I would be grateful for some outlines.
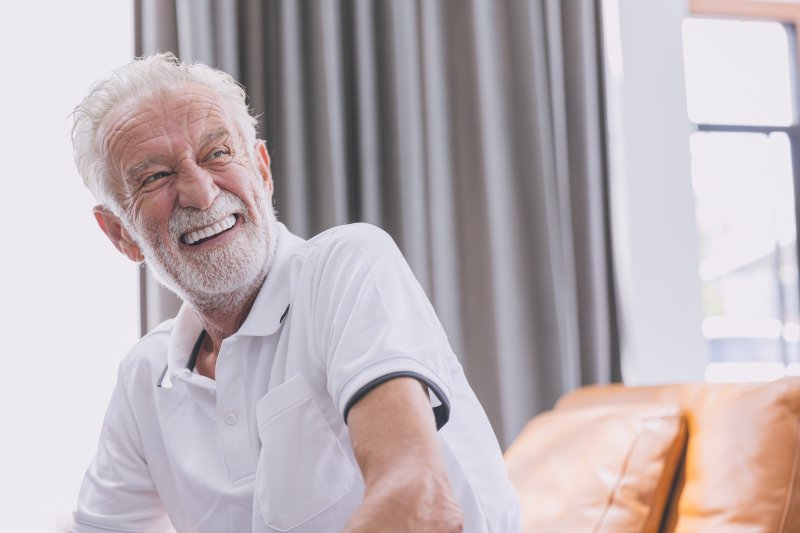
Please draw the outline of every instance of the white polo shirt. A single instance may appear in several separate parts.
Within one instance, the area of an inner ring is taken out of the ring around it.
[[[185,303],[175,320],[166,321],[140,340],[120,365],[117,384],[107,411],[97,453],[85,476],[71,530],[76,533],[169,531],[214,533],[271,532],[316,533],[340,532],[363,498],[364,485],[351,445],[345,418],[350,406],[371,388],[395,376],[414,376],[428,385],[451,485],[465,515],[465,533],[492,532],[507,533],[520,531],[519,504],[505,472],[501,452],[484,412],[469,386],[434,311],[393,241],[385,232],[367,224],[355,224],[331,229],[306,242],[280,227],[274,264],[242,327],[222,343],[216,365],[216,381],[193,372],[192,356],[203,330],[194,310]]]

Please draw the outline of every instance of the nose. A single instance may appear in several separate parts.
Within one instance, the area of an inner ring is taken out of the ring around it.
[[[178,201],[181,207],[192,207],[203,210],[209,208],[219,194],[220,190],[216,184],[212,175],[204,169],[196,165],[187,165],[181,171],[177,181]]]

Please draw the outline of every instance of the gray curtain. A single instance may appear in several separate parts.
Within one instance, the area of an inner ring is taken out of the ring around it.
[[[610,251],[601,72],[599,8],[597,0],[265,0],[136,0],[137,54],[171,50],[186,61],[201,61],[228,71],[246,87],[271,153],[278,215],[294,233],[307,237],[334,225],[364,220],[382,227],[394,237],[433,303],[502,444],[506,446],[533,414],[551,406],[561,394],[582,384],[618,380],[620,363]],[[143,324],[150,327],[176,310],[175,299],[143,275]]]

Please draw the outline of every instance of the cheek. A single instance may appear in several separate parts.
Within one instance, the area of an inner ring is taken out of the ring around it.
[[[240,192],[249,191],[253,188],[257,181],[256,177],[261,175],[256,170],[249,166],[237,165],[232,171],[224,177],[225,181]]]
[[[231,175],[223,177],[218,183],[221,189],[225,190],[234,195],[244,202],[248,207],[261,206],[263,197],[264,198],[270,194],[265,187],[263,181],[257,178],[261,175],[252,170],[245,173],[244,171]]]
[[[150,237],[161,234],[168,235],[169,222],[172,212],[173,203],[168,199],[166,194],[156,194],[142,201],[136,203],[131,213],[131,220],[136,228],[139,228]]]

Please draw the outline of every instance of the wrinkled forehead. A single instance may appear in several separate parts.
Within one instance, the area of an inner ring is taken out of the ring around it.
[[[107,114],[98,131],[98,140],[104,158],[118,159],[128,149],[157,141],[175,131],[192,131],[200,134],[206,128],[228,127],[233,135],[239,133],[227,104],[216,92],[203,86],[187,83],[181,87],[153,92],[135,97],[117,105]]]

